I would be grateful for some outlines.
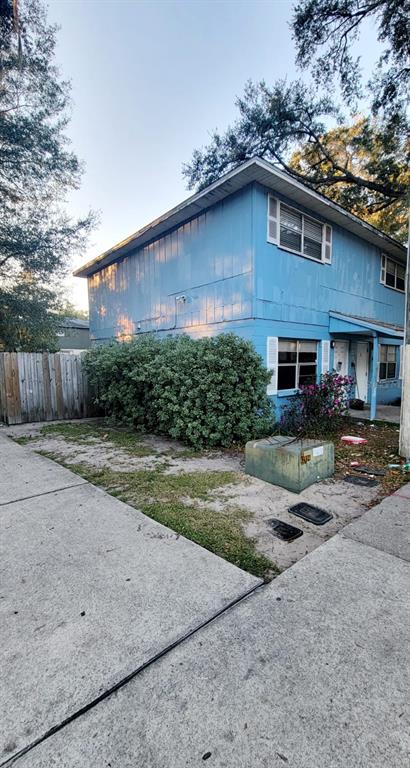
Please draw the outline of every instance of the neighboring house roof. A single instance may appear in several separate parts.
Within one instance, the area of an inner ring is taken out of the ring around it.
[[[66,328],[84,329],[89,330],[89,320],[79,319],[78,318],[62,317],[59,322],[59,327]]]
[[[256,157],[244,163],[198,193],[190,197],[178,205],[74,272],[75,276],[86,277],[100,270],[131,251],[157,238],[186,221],[200,214],[213,205],[253,182],[258,182],[271,190],[282,195],[320,215],[328,221],[341,226],[391,255],[404,261],[406,257],[406,250],[404,246],[357,217],[324,196],[316,192],[286,172],[279,170],[266,160]]]

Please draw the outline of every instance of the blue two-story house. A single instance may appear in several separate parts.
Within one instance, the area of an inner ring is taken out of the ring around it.
[[[371,419],[376,416],[376,403],[393,403],[401,395],[401,349],[404,317],[406,253],[405,247],[264,160],[255,158],[235,169],[90,262],[74,274],[88,278],[91,338],[99,344],[113,339],[124,340],[149,332],[164,334],[184,332],[197,337],[232,331],[252,341],[273,374],[268,390],[278,406],[295,393],[301,383],[320,378],[321,373],[334,369],[354,377],[356,396],[371,405]]]

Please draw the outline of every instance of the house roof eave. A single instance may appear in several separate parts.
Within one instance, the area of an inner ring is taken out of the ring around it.
[[[218,202],[254,182],[259,183],[270,190],[286,197],[333,223],[345,228],[402,261],[406,260],[406,250],[403,245],[352,214],[324,196],[316,192],[289,174],[278,169],[266,160],[257,157],[249,160],[237,168],[229,172],[203,190],[191,196],[184,201],[76,270],[73,274],[78,277],[87,277],[107,266],[131,251],[159,238],[166,233],[203,212]]]

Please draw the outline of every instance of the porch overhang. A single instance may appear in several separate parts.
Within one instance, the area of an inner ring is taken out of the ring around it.
[[[404,329],[397,325],[377,321],[372,319],[330,311],[329,314],[329,332],[331,335],[376,336],[381,336],[401,339],[404,335]]]

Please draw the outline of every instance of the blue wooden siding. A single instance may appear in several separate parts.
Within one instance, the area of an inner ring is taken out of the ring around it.
[[[380,250],[344,229],[333,225],[332,263],[327,265],[296,255],[268,242],[266,231],[268,190],[255,184],[253,204],[255,243],[255,321],[254,342],[260,354],[266,359],[266,336],[300,339],[330,340],[329,327],[329,311],[376,319],[381,322],[403,325],[404,315],[404,294],[380,284]],[[400,397],[401,381],[397,379],[377,384],[377,401],[387,403]],[[350,344],[349,369],[353,373],[352,362],[356,361],[356,342]],[[277,196],[284,202],[309,214],[309,210],[294,205],[292,200]],[[278,406],[287,399],[285,395],[279,394],[276,399]],[[314,218],[324,221],[314,213]],[[401,343],[394,340],[388,343]],[[320,370],[318,359],[318,376]]]
[[[265,361],[267,336],[329,341],[329,310],[401,325],[404,317],[404,295],[380,284],[380,251],[364,240],[337,226],[333,226],[332,264],[325,265],[291,253],[267,242],[267,206],[268,190],[255,183],[231,196],[185,224],[89,277],[90,326],[91,337],[98,342],[114,338],[126,339],[139,333],[153,331],[163,333],[185,332],[197,338],[231,330],[252,341]],[[390,402],[400,395],[400,380],[378,384],[379,402]],[[355,361],[356,342],[351,340],[349,365]],[[292,206],[293,200],[277,196]],[[320,372],[320,349],[319,345],[318,376]],[[308,210],[294,206],[308,214]],[[285,400],[279,395],[278,402]]]
[[[327,265],[293,254],[267,242],[266,231],[267,205],[267,191],[258,186],[255,190],[254,206],[256,313],[257,318],[293,323],[301,326],[310,325],[328,328],[330,310],[402,325],[404,314],[404,294],[380,284],[380,252],[372,245],[339,227],[333,226],[332,264]],[[280,198],[292,206],[292,200]]]
[[[99,341],[111,338],[126,338],[140,332],[154,331],[167,332],[178,331],[197,332],[200,328],[204,336],[214,324],[227,326],[252,315],[253,276],[252,229],[252,189],[246,189],[213,207],[201,215],[161,238],[91,276],[89,282],[90,323],[92,338]]]

